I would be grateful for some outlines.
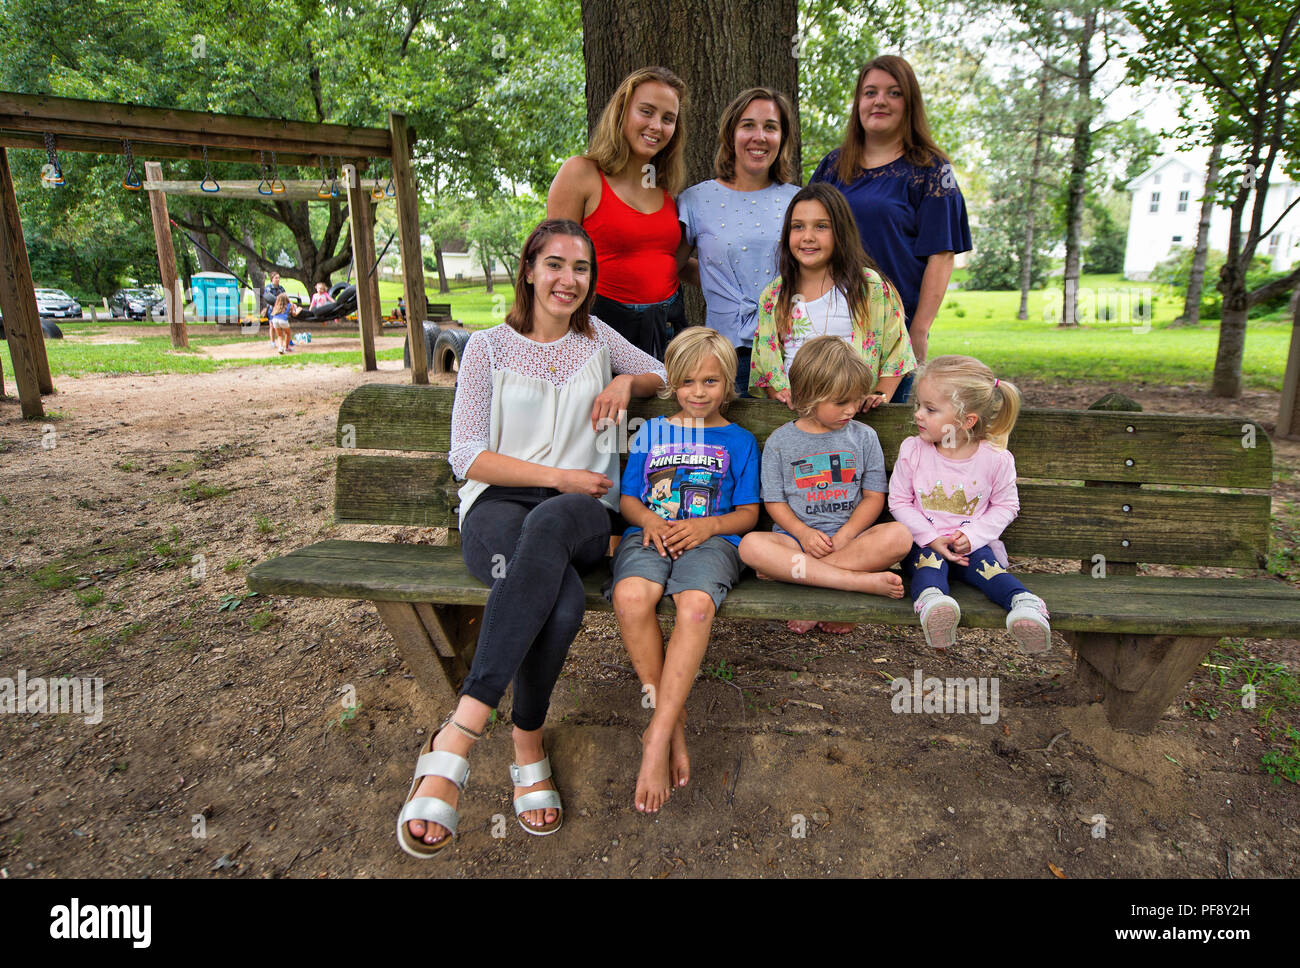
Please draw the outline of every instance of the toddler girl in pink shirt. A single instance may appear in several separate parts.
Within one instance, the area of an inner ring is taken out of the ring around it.
[[[903,442],[889,482],[889,505],[893,517],[911,530],[914,545],[902,564],[928,645],[939,650],[953,646],[961,613],[959,604],[949,594],[949,575],[971,585],[1008,611],[1006,626],[1025,653],[1045,652],[1050,646],[1051,632],[1046,604],[1007,571],[1007,557],[1000,536],[1019,511],[1014,459],[1004,446],[1020,410],[1020,393],[1014,385],[996,378],[986,365],[971,357],[950,355],[933,358],[918,369],[914,393],[917,434]]]

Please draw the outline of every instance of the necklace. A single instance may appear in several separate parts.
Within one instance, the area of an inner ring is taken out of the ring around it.
[[[812,313],[810,309],[811,303],[817,300],[800,299],[804,307],[804,312],[808,322],[810,331],[815,335],[828,335],[829,325],[829,318],[834,304],[835,288],[833,284],[816,299],[827,298],[825,312],[823,318],[823,324],[820,330],[815,326]],[[826,275],[823,273],[822,283],[826,282]]]

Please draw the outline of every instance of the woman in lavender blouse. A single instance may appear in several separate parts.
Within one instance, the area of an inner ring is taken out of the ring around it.
[[[776,257],[785,210],[796,191],[794,111],[788,97],[767,87],[746,89],[725,109],[720,120],[714,179],[687,188],[677,199],[678,216],[682,226],[681,279],[701,287],[707,307],[707,325],[726,336],[737,348],[738,364],[735,387],[738,395],[747,396],[752,342],[758,313],[758,296],[776,274]]]

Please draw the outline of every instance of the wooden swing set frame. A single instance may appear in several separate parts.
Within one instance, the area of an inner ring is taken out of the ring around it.
[[[45,416],[41,395],[54,392],[36,303],[34,286],[8,156],[8,148],[46,149],[45,134],[54,135],[57,151],[126,155],[128,142],[133,152],[158,158],[201,159],[261,166],[272,151],[278,164],[318,167],[323,156],[353,166],[358,177],[343,179],[349,205],[354,262],[364,268],[375,262],[374,228],[369,191],[361,174],[371,159],[389,159],[397,209],[413,384],[429,384],[423,325],[426,302],[418,220],[417,189],[411,164],[414,135],[402,114],[389,112],[387,129],[248,117],[0,91],[0,302],[23,418],[36,419]],[[211,194],[195,182],[164,182],[159,162],[146,162],[144,189],[148,192],[172,346],[189,345],[182,308],[176,299],[177,275],[166,194]],[[374,335],[381,324],[377,276],[357,274],[358,316],[365,370],[376,370]],[[293,189],[262,200],[302,198],[328,200],[294,182]],[[230,197],[259,198],[258,193],[242,191],[242,185],[231,185]]]

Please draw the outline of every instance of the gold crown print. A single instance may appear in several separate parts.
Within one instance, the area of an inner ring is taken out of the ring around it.
[[[977,506],[981,496],[977,494],[974,498],[967,499],[963,485],[959,485],[951,495],[946,494],[941,481],[936,480],[934,487],[930,492],[919,492],[920,503],[925,510],[947,512],[965,516],[971,514]]]
[[[978,573],[986,580],[990,580],[1000,574],[1005,574],[1006,570],[1000,563],[987,561],[978,569]]]
[[[920,568],[927,567],[939,569],[942,567],[941,559],[934,551],[927,554],[923,554],[918,557],[915,568]]]

